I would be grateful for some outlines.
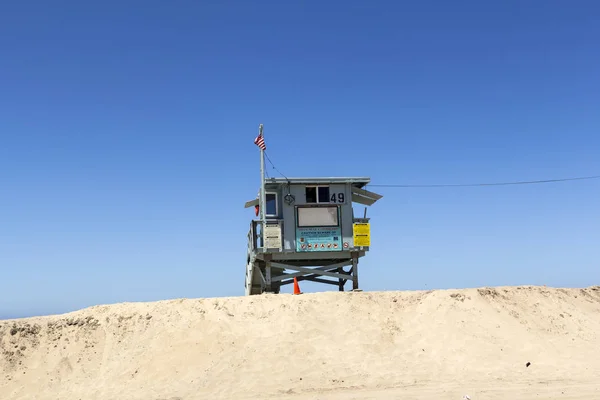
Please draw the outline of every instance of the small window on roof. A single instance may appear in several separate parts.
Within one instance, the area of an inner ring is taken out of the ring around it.
[[[305,191],[306,195],[306,203],[316,203],[317,201],[317,188],[315,187],[306,187]]]
[[[322,186],[318,187],[318,197],[317,202],[320,203],[327,203],[331,200],[330,199],[329,195],[330,191],[328,186]]]
[[[266,213],[266,216],[277,216],[277,194],[275,193],[267,193],[265,194],[266,200],[266,205],[265,209]]]

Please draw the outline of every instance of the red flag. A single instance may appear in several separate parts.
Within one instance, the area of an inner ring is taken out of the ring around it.
[[[266,146],[262,132],[255,138],[254,142],[262,151],[266,150]]]

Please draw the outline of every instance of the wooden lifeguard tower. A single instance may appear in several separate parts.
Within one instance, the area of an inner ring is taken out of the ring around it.
[[[369,178],[361,177],[285,178],[264,178],[264,140],[260,124],[259,135],[255,140],[261,151],[261,187],[258,198],[245,203],[246,208],[255,207],[258,219],[252,220],[249,229],[245,285],[245,295],[254,295],[266,292],[279,293],[282,286],[293,283],[295,277],[299,281],[305,280],[338,286],[342,292],[347,281],[352,281],[352,290],[359,290],[358,271],[358,259],[364,256],[370,247],[370,223],[365,211],[361,219],[354,216],[353,203],[370,206],[383,196],[363,189],[370,182]]]

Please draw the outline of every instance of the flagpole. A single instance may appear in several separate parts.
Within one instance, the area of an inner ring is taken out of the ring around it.
[[[261,177],[260,200],[260,206],[259,206],[261,222],[261,227],[262,245],[261,247],[265,248],[265,243],[266,237],[265,233],[266,219],[266,209],[265,211],[266,204],[265,181],[265,162],[264,151],[261,147],[260,152],[260,167]],[[263,136],[263,124],[259,124],[259,136]]]

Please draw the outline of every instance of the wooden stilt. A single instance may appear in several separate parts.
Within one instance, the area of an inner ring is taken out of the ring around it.
[[[354,252],[352,254],[352,274],[353,286],[353,290],[357,290],[359,289],[358,276],[358,253]]]
[[[265,278],[266,284],[265,291],[268,292],[272,292],[272,279],[271,268],[272,268],[270,255],[265,255]]]

